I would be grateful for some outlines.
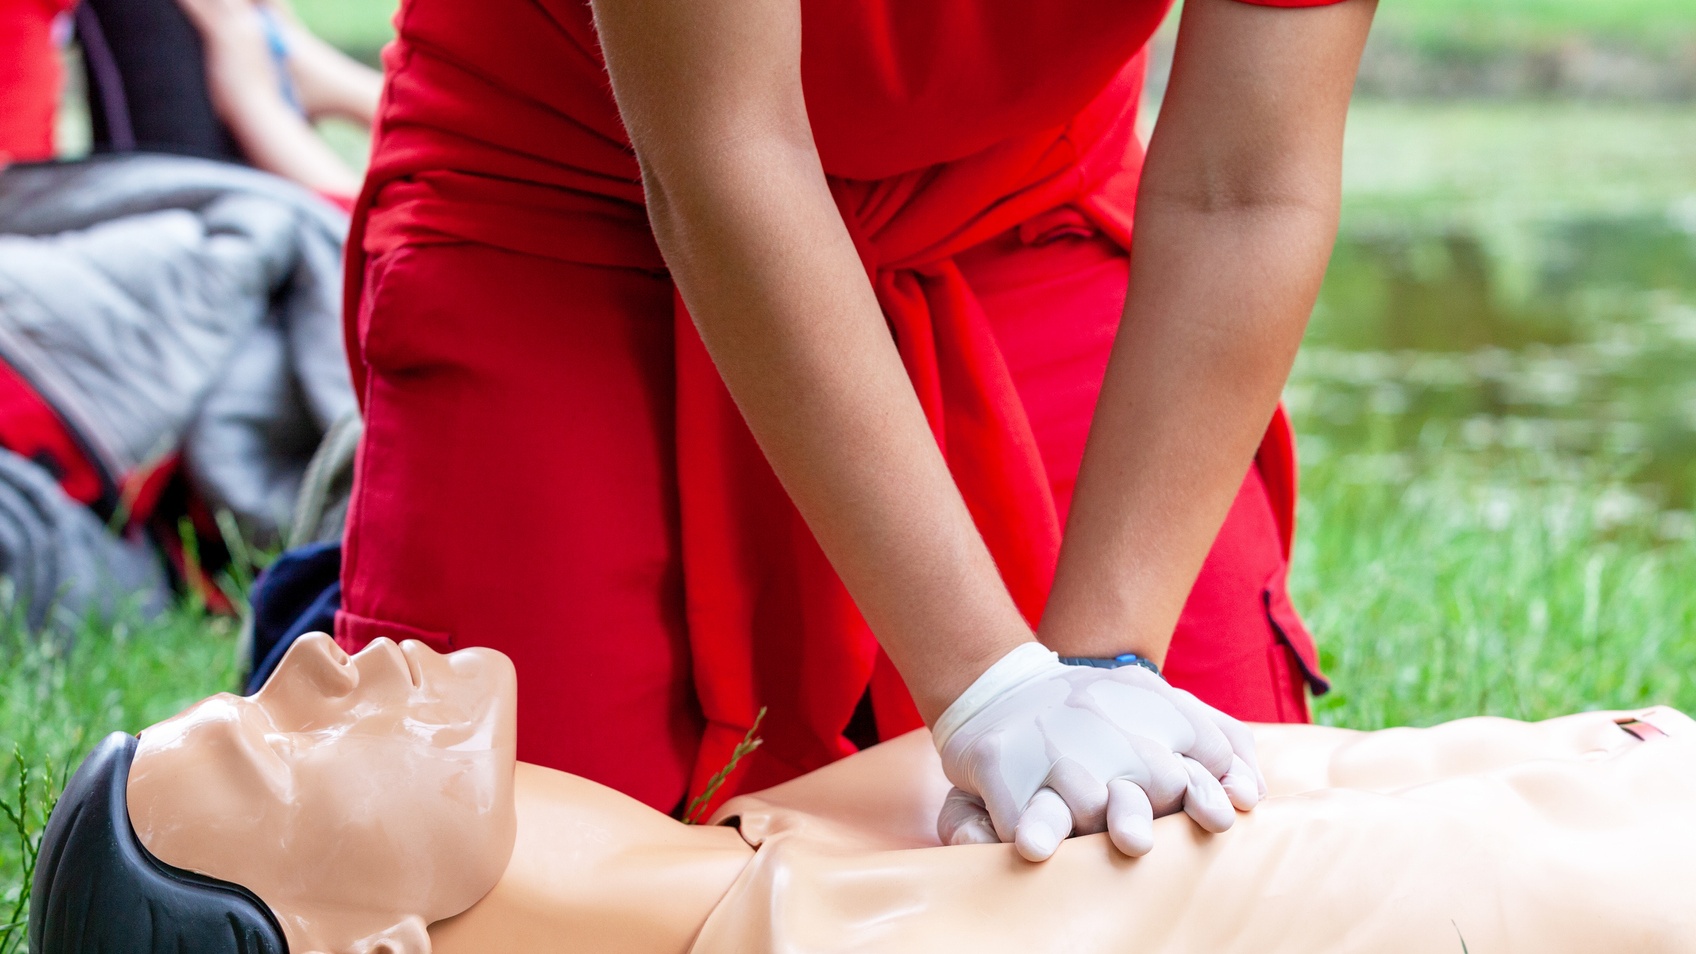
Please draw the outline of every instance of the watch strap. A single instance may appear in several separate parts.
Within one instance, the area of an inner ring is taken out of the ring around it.
[[[1136,666],[1146,669],[1158,676],[1162,675],[1159,666],[1151,660],[1136,653],[1126,653],[1111,657],[1075,657],[1059,656],[1059,662],[1068,665],[1107,669],[1115,669],[1130,666]]]

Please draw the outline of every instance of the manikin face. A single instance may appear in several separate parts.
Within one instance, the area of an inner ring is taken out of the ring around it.
[[[428,950],[424,926],[468,909],[500,879],[514,842],[515,674],[507,658],[492,650],[470,649],[443,656],[418,643],[378,640],[351,658],[326,635],[312,633],[296,642],[262,691],[250,698],[218,694],[143,732],[127,785],[131,821],[144,847],[167,864],[245,886],[278,916],[292,952],[342,954]]]

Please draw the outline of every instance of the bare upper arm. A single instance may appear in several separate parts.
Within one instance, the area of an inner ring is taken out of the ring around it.
[[[1260,6],[1229,0],[1186,0],[1175,54],[1172,78],[1150,147],[1149,170],[1144,180],[1144,199],[1168,199],[1204,207],[1334,203],[1340,186],[1342,136],[1350,95],[1377,0],[1348,0],[1328,6],[1289,9]]]
[[[800,75],[801,29],[799,0],[591,0],[596,23],[618,106],[646,174],[664,178],[676,167],[686,167],[735,144],[763,138],[812,149]]]
[[[1330,6],[1290,9],[1264,7],[1229,0],[1187,0],[1180,31],[1172,80],[1151,147],[1144,200],[1170,199],[1204,207],[1333,201],[1340,176],[1341,137],[1348,99],[1377,0],[1347,0]],[[801,17],[799,0],[591,0],[615,96],[640,161],[652,202],[747,174],[749,153],[817,164],[800,81]]]

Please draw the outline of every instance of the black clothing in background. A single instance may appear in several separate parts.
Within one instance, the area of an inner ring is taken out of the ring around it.
[[[76,31],[82,47],[95,152],[149,151],[239,162],[243,160],[233,137],[215,113],[207,83],[202,42],[196,28],[174,0],[83,0],[75,14]]]

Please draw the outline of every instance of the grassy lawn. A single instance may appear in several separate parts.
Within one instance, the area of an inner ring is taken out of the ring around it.
[[[1404,483],[1376,480],[1367,467],[1308,467],[1293,594],[1314,630],[1335,689],[1315,704],[1320,722],[1362,728],[1431,723],[1482,713],[1532,719],[1589,708],[1628,707],[1656,701],[1696,709],[1696,543],[1666,540],[1651,526],[1616,527],[1598,501],[1608,499],[1609,480],[1560,487],[1508,481],[1500,473],[1476,482],[1441,478]]]
[[[116,730],[135,731],[179,711],[193,700],[233,686],[238,676],[234,621],[207,617],[198,607],[184,605],[157,621],[86,628],[73,637],[43,642],[26,637],[10,625],[0,635],[0,773],[0,805],[23,817],[0,817],[0,954],[22,951],[23,926],[13,920],[24,912],[18,904],[25,839],[38,836],[47,800],[64,779],[65,771],[106,734]],[[44,784],[43,773],[52,772],[53,785]],[[29,768],[28,786],[17,769]],[[29,834],[18,830],[20,820]]]
[[[1358,102],[1349,118],[1343,232],[1288,395],[1302,440],[1304,488],[1294,584],[1339,689],[1317,705],[1324,721],[1363,727],[1438,721],[1481,711],[1532,718],[1563,710],[1660,702],[1696,707],[1696,518],[1696,392],[1689,373],[1696,354],[1696,108],[1569,103],[1406,104]]]

